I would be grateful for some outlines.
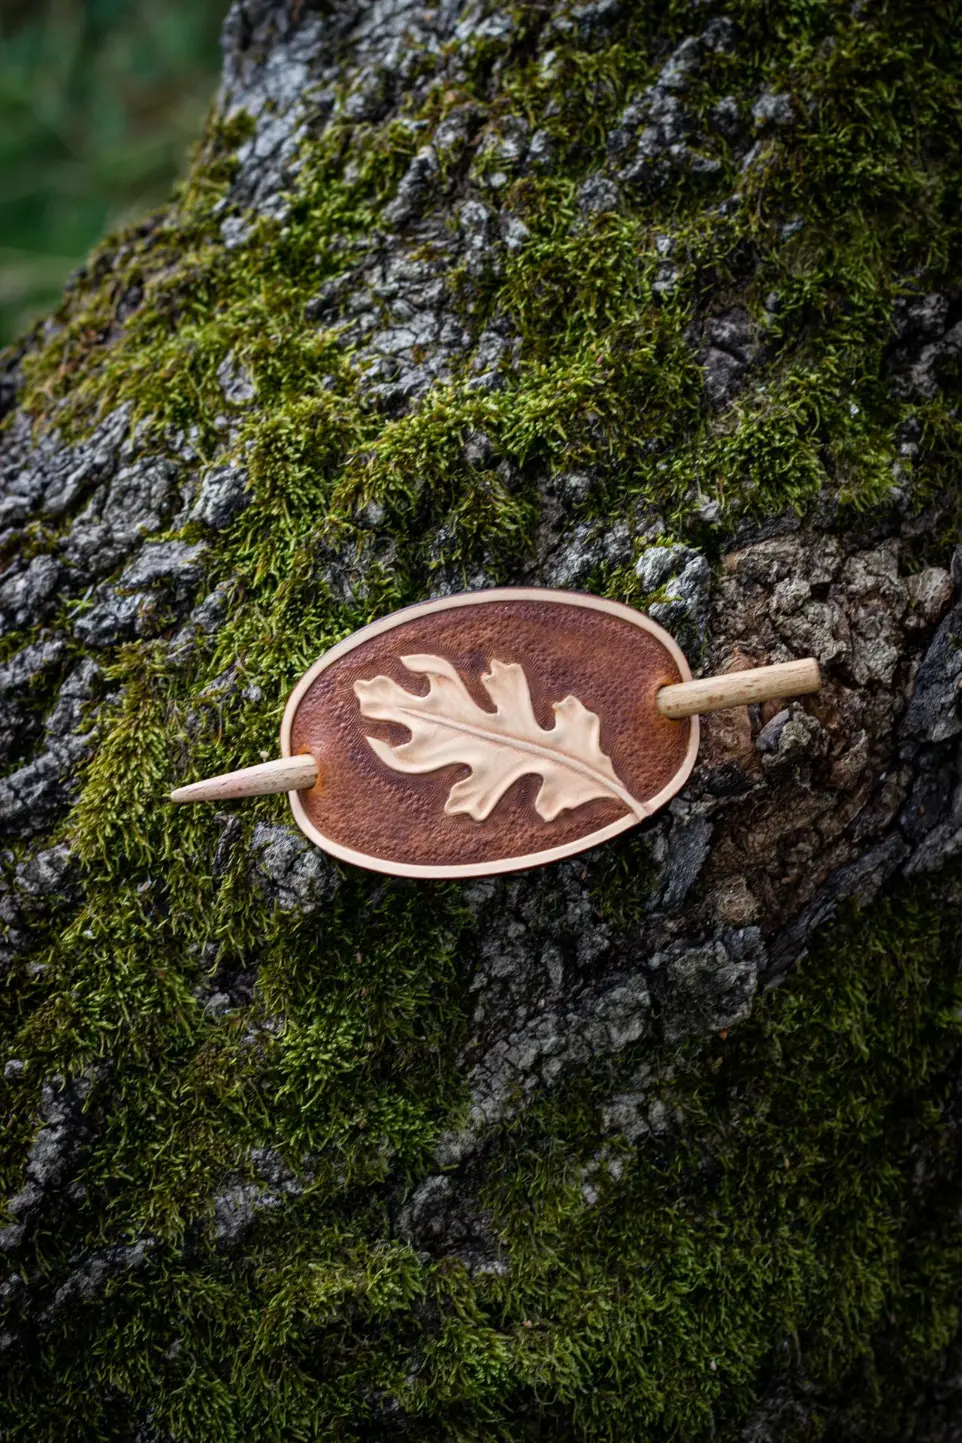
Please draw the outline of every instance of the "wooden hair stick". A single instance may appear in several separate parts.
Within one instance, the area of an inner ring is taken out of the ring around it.
[[[656,694],[656,705],[661,715],[672,720],[681,720],[695,715],[776,698],[786,698],[819,691],[821,681],[818,663],[812,658],[663,686]],[[170,793],[169,800],[175,803],[211,802],[310,789],[318,783],[319,769],[313,755],[306,754],[281,758],[182,786]]]
[[[821,688],[821,678],[818,663],[813,657],[800,660],[744,670],[662,687],[655,698],[658,711],[665,717],[675,720],[737,706],[813,693]]]
[[[310,754],[284,757],[182,786],[170,793],[169,799],[174,803],[210,802],[302,790],[314,786],[318,779],[318,765]]]
[[[700,713],[818,691],[822,680],[814,658],[693,680],[686,658],[672,637],[643,613],[602,598],[534,587],[468,593],[414,606],[369,625],[326,652],[295,685],[284,713],[280,759],[179,787],[170,796],[173,803],[199,802],[287,792],[297,825],[313,842],[342,859],[395,875],[442,877],[493,874],[548,862],[605,841],[663,806],[685,783],[697,758]],[[554,723],[539,724],[549,708]]]

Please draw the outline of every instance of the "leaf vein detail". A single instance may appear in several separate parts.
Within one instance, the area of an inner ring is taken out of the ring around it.
[[[535,718],[527,677],[521,665],[493,660],[480,680],[495,708],[489,712],[474,699],[454,665],[440,655],[403,655],[399,659],[408,670],[429,676],[428,693],[412,693],[385,674],[353,683],[363,716],[404,726],[411,740],[395,745],[368,735],[367,742],[382,762],[395,771],[424,774],[452,765],[466,766],[469,775],[452,786],[443,810],[449,815],[466,813],[478,822],[484,821],[512,786],[528,773],[542,779],[533,805],[541,820],[551,823],[560,813],[601,797],[617,800],[640,820],[651,812],[626,789],[601,745],[601,719],[572,694],[553,704],[554,726],[544,729]]]
[[[649,814],[647,808],[633,797],[627,789],[612,781],[594,768],[558,748],[537,744],[511,734],[494,732],[475,725],[433,715],[431,724],[462,733],[477,736],[493,744],[516,749],[544,757],[554,763],[588,777],[620,800],[643,819]],[[398,712],[420,719],[421,714],[407,707],[397,707]]]

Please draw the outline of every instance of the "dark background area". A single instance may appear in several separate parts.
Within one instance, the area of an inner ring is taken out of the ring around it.
[[[163,203],[199,131],[219,73],[218,35],[227,0],[0,0],[0,345],[5,344],[55,303],[68,276],[107,231]]]

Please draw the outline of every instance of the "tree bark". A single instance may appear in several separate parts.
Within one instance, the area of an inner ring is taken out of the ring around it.
[[[951,6],[712,6],[406,4],[237,0],[225,22],[223,86],[183,185],[166,210],[108,241],[74,281],[59,312],[5,357],[0,442],[0,715],[5,1015],[4,1429],[10,1438],[223,1439],[960,1438],[959,1304],[962,1281],[957,963],[962,835],[962,549],[958,534],[959,192],[959,61]],[[695,775],[666,811],[604,849],[540,871],[456,886],[393,881],[335,865],[296,833],[279,797],[177,811],[163,800],[173,785],[271,757],[286,693],[317,654],[367,620],[426,597],[506,583],[595,590],[646,609],[678,638],[698,675],[816,656],[826,682],[818,696],[707,716]]]

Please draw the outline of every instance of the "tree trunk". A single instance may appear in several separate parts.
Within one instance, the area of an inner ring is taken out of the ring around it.
[[[962,1197],[958,942],[962,832],[958,374],[962,345],[958,54],[952,5],[818,3],[483,5],[238,0],[225,23],[223,89],[183,185],[167,210],[109,241],[74,281],[59,312],[7,356],[3,382],[0,720],[5,998],[3,1436],[33,1440],[434,1439],[940,1439],[962,1438]],[[507,583],[596,591],[650,611],[703,674],[815,654],[826,681],[817,697],[709,716],[694,778],[664,813],[600,850],[539,871],[465,884],[393,880],[334,864],[295,832],[282,798],[173,810],[171,786],[273,756],[285,696],[316,655],[366,621],[423,598]]]

